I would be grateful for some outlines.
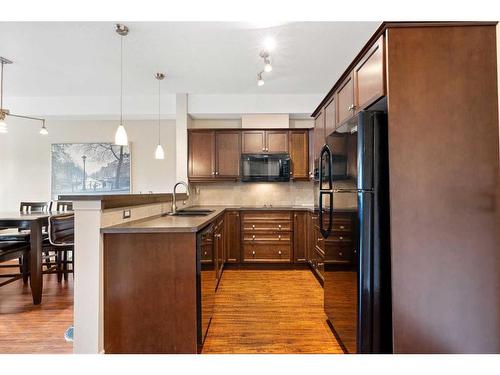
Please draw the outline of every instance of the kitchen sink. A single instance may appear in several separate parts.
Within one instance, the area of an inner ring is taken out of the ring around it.
[[[183,210],[179,210],[175,213],[169,213],[163,215],[165,216],[167,215],[172,216],[206,216],[214,212],[214,210],[202,209],[181,209]]]

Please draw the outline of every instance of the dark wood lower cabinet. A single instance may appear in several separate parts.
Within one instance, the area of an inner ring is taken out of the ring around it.
[[[307,260],[308,234],[308,217],[309,213],[304,211],[299,212],[297,211],[293,213],[294,223],[294,230],[293,234],[294,244],[294,262],[299,263],[305,263]]]
[[[241,259],[240,252],[241,246],[240,248],[241,235],[240,237],[241,230],[240,213],[237,209],[233,211],[226,211],[224,222],[225,222],[225,238],[226,258],[226,262],[231,263],[239,263]]]
[[[125,233],[123,234],[104,234],[104,349],[107,354],[162,353],[197,353],[197,304],[196,261],[196,233]]]

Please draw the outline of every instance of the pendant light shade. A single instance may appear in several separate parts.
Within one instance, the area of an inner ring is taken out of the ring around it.
[[[164,159],[164,150],[161,144],[161,89],[161,81],[165,78],[165,74],[161,73],[156,73],[155,77],[158,81],[158,144],[155,151],[155,159],[162,160]]]
[[[115,135],[115,144],[117,145],[124,146],[128,145],[128,139],[126,131],[124,126],[120,124],[117,129]]]
[[[129,30],[127,26],[120,24],[115,24],[115,30],[120,37],[120,123],[115,133],[115,144],[117,145],[124,146],[128,145],[128,137],[124,126],[123,125],[123,38],[128,34]]]
[[[155,159],[163,160],[164,158],[164,150],[160,143],[158,144],[155,151]]]
[[[2,119],[0,121],[0,133],[7,133],[8,131],[7,123]]]

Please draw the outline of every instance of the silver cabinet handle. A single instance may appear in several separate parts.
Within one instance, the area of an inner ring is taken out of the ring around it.
[[[266,149],[264,148],[262,148],[262,151],[266,151]]]
[[[290,175],[293,175],[293,172],[290,172]]]
[[[283,226],[279,225],[278,226],[278,227],[281,231],[281,227]]]
[[[204,255],[207,255],[207,252],[205,250]]]
[[[216,175],[220,174],[216,171],[215,174]]]
[[[212,171],[212,175],[215,175],[215,171]]]
[[[323,237],[322,239],[321,237],[316,240],[319,242],[323,241]]]

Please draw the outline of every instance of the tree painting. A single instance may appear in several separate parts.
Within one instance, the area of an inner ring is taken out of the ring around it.
[[[59,194],[103,194],[130,193],[130,152],[128,146],[120,146],[107,143],[88,143],[86,144],[52,144],[52,195],[55,199]]]

